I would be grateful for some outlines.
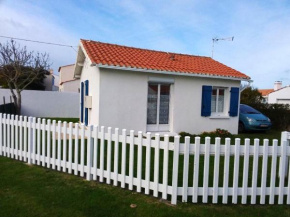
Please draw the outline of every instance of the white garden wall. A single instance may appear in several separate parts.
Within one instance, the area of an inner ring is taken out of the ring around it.
[[[78,118],[79,116],[79,93],[67,93],[51,91],[38,91],[26,90],[22,92],[22,116],[47,117],[57,117]],[[0,104],[3,104],[3,96],[5,97],[6,103],[10,102],[10,98],[11,94],[10,90],[6,89],[0,89]]]

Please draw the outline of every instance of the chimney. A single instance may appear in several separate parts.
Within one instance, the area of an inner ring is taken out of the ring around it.
[[[274,86],[274,91],[278,90],[282,88],[282,81],[275,81]]]
[[[53,74],[53,69],[50,69],[49,72],[51,74]]]

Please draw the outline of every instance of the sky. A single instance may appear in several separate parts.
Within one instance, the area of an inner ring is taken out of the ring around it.
[[[25,46],[30,50],[49,53],[53,69],[57,73],[58,67],[74,63],[77,55],[76,50],[80,39],[87,39],[142,48],[204,56],[211,56],[212,48],[212,38],[226,38],[234,36],[234,41],[219,41],[215,44],[214,53],[214,59],[248,75],[253,79],[253,86],[260,88],[273,88],[274,81],[281,80],[285,86],[290,84],[290,0],[244,0],[236,1],[218,0],[148,0],[144,1],[138,0],[60,0],[56,1],[50,0],[0,0],[0,36],[6,36],[41,41],[70,45],[75,47],[63,47],[19,41],[20,45]],[[6,43],[7,39],[0,37],[0,43]]]

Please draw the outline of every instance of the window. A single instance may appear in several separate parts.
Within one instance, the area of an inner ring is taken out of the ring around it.
[[[216,113],[223,113],[224,111],[224,107],[225,93],[225,89],[223,88],[214,88],[212,89],[211,104],[211,112]]]

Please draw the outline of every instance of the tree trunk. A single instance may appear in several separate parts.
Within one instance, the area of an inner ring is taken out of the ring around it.
[[[19,115],[21,115],[21,105],[22,101],[21,100],[21,92],[18,92],[17,90],[17,98],[16,113]]]

